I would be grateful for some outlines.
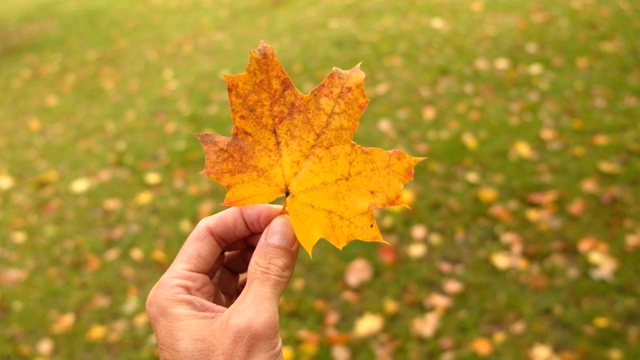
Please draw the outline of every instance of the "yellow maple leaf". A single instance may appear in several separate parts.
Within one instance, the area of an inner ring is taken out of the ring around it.
[[[272,47],[263,43],[250,53],[250,61],[245,73],[226,77],[234,126],[231,138],[215,134],[197,134],[205,153],[205,167],[202,173],[221,184],[228,190],[223,206],[242,206],[269,202],[284,196],[286,208],[298,239],[309,254],[317,241],[323,237],[340,249],[354,239],[384,242],[375,221],[373,209],[392,206],[408,206],[402,195],[403,185],[413,179],[414,167],[421,159],[412,157],[401,151],[362,147],[351,140],[369,100],[364,94],[364,74],[358,66],[348,70],[334,69],[321,84],[306,95],[297,90],[279,61]]]

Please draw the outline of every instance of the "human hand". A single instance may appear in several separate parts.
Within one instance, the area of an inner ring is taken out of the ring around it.
[[[202,220],[189,236],[174,261],[150,292],[147,301],[147,311],[156,336],[160,359],[282,359],[282,344],[279,332],[278,304],[281,295],[291,279],[298,253],[298,243],[287,215],[279,216],[282,209],[269,204],[238,208],[231,208]],[[239,276],[246,272],[246,280]]]

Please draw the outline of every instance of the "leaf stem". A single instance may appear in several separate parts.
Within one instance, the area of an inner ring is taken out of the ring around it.
[[[287,209],[287,198],[289,197],[285,197],[285,198],[282,211],[281,214],[288,214]]]

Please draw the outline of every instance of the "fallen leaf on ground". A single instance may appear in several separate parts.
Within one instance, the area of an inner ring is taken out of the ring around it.
[[[4,173],[0,173],[0,190],[8,190],[12,188],[15,184],[15,181],[13,177],[8,174]]]
[[[407,246],[406,251],[407,254],[410,258],[415,259],[423,258],[427,255],[428,251],[428,247],[426,244],[422,243],[412,243]]]
[[[0,269],[0,285],[16,285],[21,283],[27,278],[29,274],[26,270],[13,267],[9,267],[11,268],[6,268]]]
[[[560,358],[554,351],[550,345],[542,343],[535,343],[530,349],[528,353],[530,360],[559,360]]]
[[[76,314],[72,312],[68,312],[59,316],[53,324],[50,331],[54,334],[59,334],[64,333],[68,331],[72,328],[75,323],[76,319]]]
[[[528,160],[532,160],[536,158],[536,154],[529,143],[523,140],[517,140],[512,144],[511,151],[511,156],[517,158],[525,159]]]
[[[486,204],[494,202],[498,197],[499,195],[498,190],[492,187],[485,186],[480,188],[476,191],[476,195],[481,202]]]
[[[48,357],[52,355],[55,349],[55,344],[54,340],[49,337],[46,337],[42,339],[36,344],[36,349],[38,353],[39,354],[45,357]]]
[[[413,333],[419,336],[427,339],[432,338],[439,327],[440,323],[440,319],[441,315],[438,311],[432,311],[427,313],[423,316],[419,317],[413,319],[411,324]]]
[[[346,284],[349,288],[356,289],[360,287],[364,283],[368,282],[373,276],[373,267],[367,259],[361,258],[357,258],[350,263],[347,267],[344,273],[344,280]]]
[[[428,227],[423,224],[415,224],[411,229],[410,233],[413,240],[417,241],[421,241],[425,239],[428,233]]]
[[[493,353],[493,345],[490,340],[484,337],[480,337],[473,340],[469,346],[472,351],[476,354],[481,357],[487,357]]]
[[[357,319],[356,319],[353,331],[353,335],[357,338],[362,338],[369,337],[376,334],[380,332],[384,326],[384,319],[383,315],[367,312],[366,313]]]
[[[387,265],[395,264],[397,261],[397,255],[395,247],[385,244],[381,244],[381,245],[378,249],[378,255],[381,262]]]
[[[428,308],[433,308],[443,310],[445,310],[451,306],[453,302],[451,297],[438,293],[432,293],[423,300],[423,305]]]
[[[351,351],[347,346],[343,345],[335,345],[331,347],[331,351],[332,359],[337,360],[348,360],[352,359],[352,356]]]
[[[603,252],[597,251],[591,251],[587,253],[587,259],[589,263],[593,265],[589,272],[591,277],[596,280],[612,281],[615,273],[619,267],[618,260],[609,254]]]
[[[234,125],[231,138],[213,134],[197,134],[205,153],[204,174],[223,185],[228,191],[223,205],[240,206],[270,202],[280,197],[285,197],[285,209],[289,213],[297,238],[309,254],[317,241],[323,237],[340,249],[354,239],[384,242],[374,218],[373,208],[408,205],[402,195],[403,185],[413,179],[414,167],[421,159],[412,157],[401,151],[362,147],[351,141],[361,115],[369,101],[364,92],[364,74],[357,66],[350,70],[334,69],[322,83],[306,95],[297,90],[277,58],[274,49],[264,43],[250,53],[250,63],[245,73],[226,77]]]
[[[575,217],[579,217],[583,215],[587,207],[587,204],[585,200],[581,198],[576,198],[569,204],[567,208],[567,212],[571,215]]]
[[[524,270],[528,268],[529,264],[528,260],[521,256],[517,254],[510,253],[505,251],[495,251],[490,256],[490,261],[497,269],[503,271],[510,270]]]
[[[107,330],[105,326],[103,325],[97,324],[93,324],[89,329],[86,334],[86,339],[90,341],[100,341],[104,339],[104,338],[107,334]]]
[[[464,284],[461,282],[455,279],[445,279],[443,282],[442,287],[444,292],[449,295],[456,295],[462,293],[464,290]]]
[[[627,251],[632,251],[640,247],[640,231],[637,232],[639,233],[634,234],[630,234],[625,237],[625,247]]]
[[[93,184],[91,179],[86,177],[83,177],[76,179],[69,185],[69,189],[72,193],[77,194],[82,194],[86,192],[91,188]]]

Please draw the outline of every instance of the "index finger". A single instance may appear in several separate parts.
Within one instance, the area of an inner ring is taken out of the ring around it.
[[[271,205],[254,205],[256,206],[238,207],[230,208],[219,213],[202,219],[196,226],[183,245],[171,266],[191,272],[207,274],[210,270],[227,245],[247,237],[252,234],[261,233],[271,221],[281,213],[283,207]]]

